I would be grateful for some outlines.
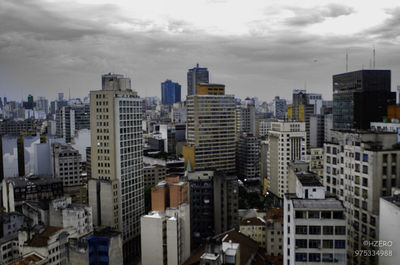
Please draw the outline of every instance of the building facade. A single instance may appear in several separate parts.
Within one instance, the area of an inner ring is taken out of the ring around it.
[[[181,86],[179,83],[173,82],[170,80],[166,80],[165,82],[161,83],[161,104],[168,105],[173,105],[173,104],[181,101]]]
[[[208,83],[209,81],[209,72],[207,68],[200,68],[198,63],[194,68],[188,70],[187,75],[187,95],[193,95],[197,93],[197,84],[202,83]]]
[[[120,75],[108,74],[102,76],[102,90],[90,91],[91,162],[91,178],[89,182],[89,204],[92,208],[94,226],[108,226],[122,232],[124,258],[140,255],[140,217],[144,211],[143,157],[142,128],[142,100],[130,89],[131,80]]]

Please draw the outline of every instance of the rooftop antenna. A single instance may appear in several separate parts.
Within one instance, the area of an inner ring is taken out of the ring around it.
[[[348,72],[348,51],[346,48],[346,72]]]
[[[376,60],[375,46],[373,49],[373,69],[375,69],[375,58]]]

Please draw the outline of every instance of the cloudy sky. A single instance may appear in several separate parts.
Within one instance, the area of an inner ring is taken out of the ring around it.
[[[331,99],[331,82],[333,74],[345,72],[345,54],[348,49],[350,71],[370,68],[372,64],[372,49],[376,48],[376,68],[392,70],[392,91],[400,84],[400,3],[393,1],[337,0],[333,1],[309,0],[194,0],[153,0],[139,1],[125,0],[113,1],[95,0],[58,1],[32,0],[0,0],[0,95],[13,99],[26,98],[28,94],[55,99],[57,92],[64,92],[67,97],[70,88],[72,97],[84,97],[92,90],[100,89],[100,74],[112,72],[125,74],[132,78],[134,88],[141,97],[160,96],[160,83],[168,78],[182,84],[182,95],[186,95],[186,71],[197,63],[210,69],[211,82],[226,84],[228,93],[239,97],[256,96],[263,100],[270,100],[277,95],[290,99],[292,90],[306,87],[308,91],[322,93],[325,98]]]

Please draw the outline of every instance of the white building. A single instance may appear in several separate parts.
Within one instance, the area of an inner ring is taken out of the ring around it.
[[[400,128],[400,124],[399,122],[395,123],[374,122],[371,122],[370,125],[371,130],[375,131],[386,132],[398,132],[396,131]]]
[[[190,208],[188,203],[183,203],[176,207],[167,208],[166,211],[153,211],[148,214],[141,217],[141,236],[142,264],[145,265],[170,264],[183,264],[190,255]]]
[[[286,194],[284,198],[284,265],[303,264],[309,264],[315,262],[319,264],[331,264],[333,261],[336,264],[346,264],[346,229],[345,210],[341,202],[335,198],[325,198],[325,189],[315,175],[311,176],[307,175],[298,175],[297,178],[296,194]]]
[[[267,135],[267,144],[268,148],[267,157],[267,171],[269,187],[269,190],[277,196],[282,197],[288,190],[288,180],[289,162],[297,160],[302,160],[306,153],[306,139],[305,122],[300,122],[278,121],[279,122],[271,122],[271,129]]]
[[[382,196],[390,196],[392,187],[399,187],[400,183],[400,150],[393,147],[397,141],[397,137],[396,133],[366,131],[351,132],[347,131],[331,130],[332,138],[330,142],[324,144],[324,173],[323,180],[328,192],[335,194],[343,203],[346,210],[349,231],[348,236],[349,247],[348,248],[348,254],[352,256],[351,264],[378,264],[378,256],[355,256],[354,251],[359,250],[364,246],[368,251],[374,248],[362,245],[364,241],[374,241],[379,239],[379,198]]]
[[[83,235],[89,233],[93,231],[92,210],[90,206],[82,205],[72,204],[70,196],[69,198],[64,198],[56,199],[51,202],[49,206],[49,218],[50,226],[62,227],[64,228],[73,227],[76,231],[78,235]]]
[[[395,196],[389,197],[380,198],[380,211],[379,236],[379,240],[391,245],[389,246],[383,246],[379,248],[379,250],[387,253],[386,255],[382,255],[379,259],[379,264],[384,265],[395,265],[399,264],[400,254],[399,250],[400,246],[400,198],[398,193]]]

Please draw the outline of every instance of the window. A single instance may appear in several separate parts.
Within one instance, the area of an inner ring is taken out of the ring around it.
[[[323,226],[323,234],[326,235],[333,235],[333,226]]]
[[[321,226],[309,226],[309,234],[321,234]]]
[[[344,216],[343,211],[333,211],[333,219],[344,219]]]
[[[360,159],[360,153],[356,152],[355,155],[355,160],[359,161]]]
[[[335,235],[345,235],[346,231],[346,227],[344,226],[335,226]]]
[[[362,178],[362,186],[367,187],[368,187],[368,179],[366,178]]]
[[[307,260],[307,253],[295,253],[295,261],[302,262],[306,262]]]
[[[308,214],[308,218],[313,219],[319,219],[319,211],[309,211]]]
[[[324,253],[323,255],[322,253],[322,262],[333,262],[333,254]]]
[[[307,240],[305,239],[296,239],[295,243],[295,247],[298,248],[307,248]]]
[[[309,242],[309,248],[321,248],[321,241],[319,240],[310,239]]]
[[[325,248],[333,248],[333,240],[323,240],[323,242],[322,247]]]
[[[335,240],[335,248],[340,249],[344,249],[345,247],[345,240]]]
[[[368,174],[368,166],[364,165],[362,167],[362,171],[364,174]]]
[[[321,260],[321,255],[318,253],[309,253],[309,261],[312,262],[320,262]]]
[[[321,214],[321,218],[324,219],[331,219],[331,211],[322,211]]]
[[[363,162],[368,162],[368,154],[363,154]]]
[[[305,217],[305,211],[295,211],[295,218],[298,219],[304,219]]]
[[[296,234],[307,234],[307,226],[303,226],[297,225],[296,228]]]

